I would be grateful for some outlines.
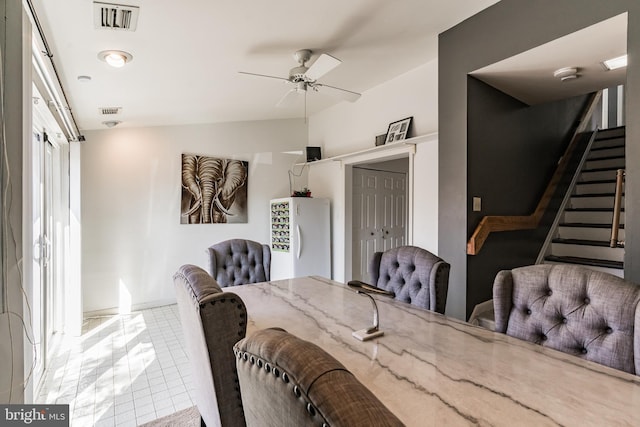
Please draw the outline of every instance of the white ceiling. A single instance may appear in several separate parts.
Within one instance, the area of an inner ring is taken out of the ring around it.
[[[591,92],[624,83],[626,79],[626,68],[610,71],[605,70],[601,62],[627,53],[627,14],[624,13],[535,48],[478,70],[470,74],[494,87],[530,105],[553,101]],[[553,76],[554,71],[566,67],[574,67],[578,69],[579,78],[563,82]]]
[[[329,53],[344,62],[319,80],[324,83],[358,92],[363,92],[437,57],[437,35],[498,1],[496,0],[324,0],[320,1],[290,0],[213,0],[119,0],[118,3],[140,6],[137,30],[133,32],[94,29],[93,2],[89,0],[32,0],[50,47],[74,116],[81,130],[105,128],[101,121],[112,119],[120,120],[123,127],[134,127],[304,117],[303,101],[288,108],[276,108],[275,104],[290,87],[282,82],[239,75],[238,70],[287,77],[289,69],[296,65],[292,55],[297,49],[310,48],[316,53]],[[133,61],[120,69],[113,69],[97,58],[98,52],[112,49],[123,50],[133,54]],[[321,93],[310,93],[308,97],[308,115],[340,101]],[[118,117],[104,117],[99,114],[100,107],[123,107]],[[91,82],[82,83],[77,80],[78,75],[91,75]]]
[[[93,23],[93,0],[32,0],[52,53],[77,123],[81,130],[101,129],[105,120],[120,120],[123,127],[136,127],[305,117],[303,96],[296,103],[283,107],[274,106],[291,87],[281,81],[244,76],[239,71],[287,77],[289,69],[297,65],[292,55],[297,49],[308,48],[314,51],[311,62],[321,53],[328,53],[342,60],[342,64],[321,78],[320,82],[360,93],[436,58],[438,34],[498,1],[494,0],[348,0],[301,1],[287,0],[260,1],[256,0],[215,1],[207,0],[120,0],[120,4],[140,6],[137,31],[133,32],[96,29]],[[476,71],[472,75],[528,104],[548,102],[624,83],[627,69],[605,72],[600,61],[626,53],[627,14],[623,14]],[[98,59],[98,52],[112,49],[123,50],[133,54],[133,61],[120,69],[114,69]],[[323,93],[310,92],[307,101],[307,116],[342,101]],[[581,78],[563,83],[553,76],[553,70],[569,66],[578,67]],[[123,107],[118,116],[102,116],[98,110],[103,107]],[[92,76],[87,84],[77,80],[80,75]]]

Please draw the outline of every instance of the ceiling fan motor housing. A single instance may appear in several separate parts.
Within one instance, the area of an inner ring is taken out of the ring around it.
[[[306,75],[305,74],[308,69],[308,67],[301,65],[302,66],[295,67],[290,70],[289,75],[289,80],[294,83],[302,82],[306,82],[310,81]]]

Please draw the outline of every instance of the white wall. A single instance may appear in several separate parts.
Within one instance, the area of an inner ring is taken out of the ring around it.
[[[103,130],[85,132],[86,142],[81,146],[82,206],[82,275],[84,312],[92,312],[113,309],[124,303],[134,309],[175,301],[172,277],[181,264],[190,263],[206,267],[205,249],[212,244],[230,238],[245,238],[268,243],[269,200],[278,197],[286,197],[289,193],[288,168],[302,157],[282,152],[302,149],[307,143],[307,127],[302,120],[290,120],[243,122],[186,126]],[[191,153],[249,161],[248,194],[248,224],[218,224],[180,225],[181,153]]]
[[[413,116],[412,137],[437,132],[438,115],[437,110],[438,72],[437,61],[432,61],[368,91],[355,103],[341,103],[309,118],[309,144],[323,146],[323,157],[328,157],[356,152],[374,147],[375,135],[386,133],[388,124],[409,116]],[[341,162],[325,161],[311,164],[308,177],[309,186],[315,196],[330,198],[332,203],[332,254],[333,278],[339,281],[350,280],[346,254],[351,250],[350,237],[351,218],[347,218],[350,211],[349,167]],[[413,160],[414,181],[413,192],[413,244],[437,254],[438,242],[438,141],[435,137],[417,145]],[[384,151],[379,154],[367,154],[368,161],[384,158]]]
[[[434,60],[363,93],[361,98],[355,103],[344,102],[314,115],[309,118],[309,145],[321,146],[324,158],[374,147],[375,135],[386,133],[389,123],[408,117],[413,116],[411,135],[423,135],[438,131],[438,73],[437,60]]]

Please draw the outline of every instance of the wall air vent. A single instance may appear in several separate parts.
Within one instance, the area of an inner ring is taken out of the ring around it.
[[[119,114],[123,108],[119,107],[102,107],[100,108],[99,109],[99,113],[102,115],[112,115]]]
[[[137,27],[137,23],[139,11],[139,7],[126,5],[114,4],[98,2],[94,2],[94,27],[96,28],[116,30],[135,31]]]

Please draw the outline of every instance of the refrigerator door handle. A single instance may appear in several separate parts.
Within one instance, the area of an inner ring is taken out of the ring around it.
[[[298,239],[297,258],[300,259],[302,247],[302,239],[300,225],[296,225],[296,227],[297,235]]]

